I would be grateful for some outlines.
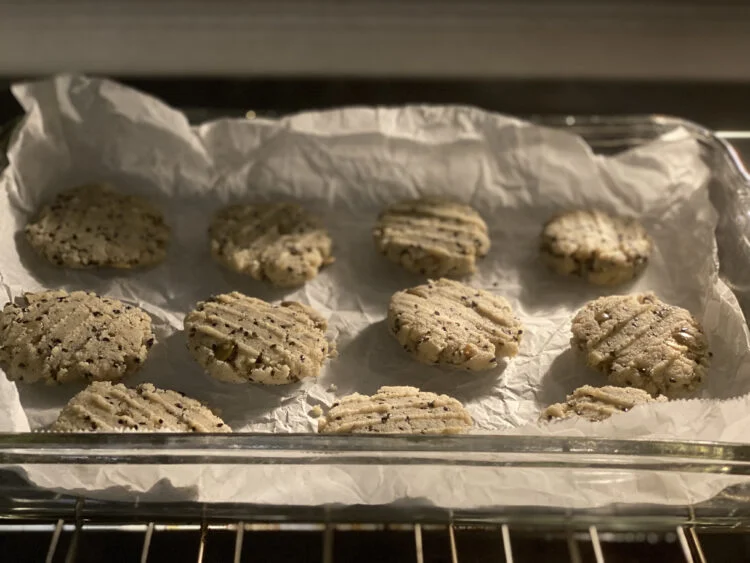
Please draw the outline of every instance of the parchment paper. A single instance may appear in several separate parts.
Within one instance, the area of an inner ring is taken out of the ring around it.
[[[354,108],[296,115],[282,120],[222,120],[191,128],[183,114],[154,99],[110,81],[63,75],[51,81],[15,85],[13,92],[28,114],[7,151],[10,164],[0,180],[0,282],[8,299],[42,288],[87,289],[135,303],[153,315],[158,341],[142,371],[125,381],[131,385],[145,381],[184,392],[213,406],[236,431],[305,432],[317,428],[309,410],[351,392],[372,393],[382,385],[410,385],[459,398],[474,417],[477,432],[744,441],[749,399],[718,401],[750,393],[750,350],[747,327],[734,295],[719,279],[714,230],[718,221],[706,187],[710,174],[696,141],[679,129],[654,142],[611,158],[594,155],[582,138],[468,107]],[[540,426],[535,422],[541,410],[583,384],[605,385],[605,379],[587,368],[569,350],[571,316],[587,301],[610,292],[550,274],[538,261],[538,236],[543,222],[557,210],[590,206],[639,217],[656,242],[652,260],[643,277],[616,292],[655,291],[664,301],[690,309],[705,327],[715,357],[701,399],[640,408],[598,424],[575,421]],[[380,503],[409,498],[462,507],[534,503],[586,506],[618,501],[673,502],[706,498],[738,478],[622,472],[621,486],[571,493],[575,480],[569,469],[548,471],[471,469],[471,478],[456,468],[357,467],[101,468],[83,466],[61,474],[36,467],[26,468],[31,479],[41,485],[113,496],[149,491],[154,497],[284,503]],[[419,364],[403,353],[382,323],[391,293],[422,282],[375,253],[370,231],[380,209],[398,199],[438,194],[459,199],[479,209],[491,228],[492,248],[469,283],[507,297],[526,326],[520,354],[495,371],[480,374],[449,371]],[[185,349],[182,318],[199,299],[234,289],[269,300],[293,298],[324,312],[341,355],[327,364],[318,380],[277,387],[223,384],[204,374]],[[91,181],[107,181],[128,192],[150,197],[163,208],[174,235],[167,262],[147,271],[119,272],[59,270],[34,255],[18,232],[37,208],[60,190]],[[213,211],[231,202],[297,200],[322,216],[335,241],[336,263],[298,291],[281,291],[224,270],[210,258],[206,232]],[[0,377],[0,431],[21,431],[45,426],[82,386],[56,387],[13,385]]]

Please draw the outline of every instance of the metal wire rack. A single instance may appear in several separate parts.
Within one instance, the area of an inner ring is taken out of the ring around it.
[[[110,559],[143,563],[170,560],[205,562],[282,561],[319,561],[323,563],[352,560],[356,556],[359,561],[465,562],[472,561],[523,562],[541,558],[550,562],[563,561],[573,563],[596,562],[654,561],[692,563],[747,561],[747,550],[725,551],[710,558],[695,528],[678,527],[668,530],[641,532],[617,532],[602,530],[595,526],[580,530],[524,530],[505,524],[494,527],[429,524],[394,524],[248,523],[244,522],[175,524],[148,522],[132,524],[109,524],[78,522],[60,519],[55,522],[21,522],[0,526],[0,549],[7,556],[16,545],[19,549],[12,561],[79,562],[100,561],[105,555]]]

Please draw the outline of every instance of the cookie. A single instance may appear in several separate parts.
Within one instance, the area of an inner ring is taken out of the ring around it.
[[[615,385],[642,389],[655,396],[659,394],[672,398],[688,395],[700,386],[706,374],[710,356],[707,339],[700,325],[687,310],[661,302],[651,293],[602,297],[586,304],[573,319],[571,345],[584,356],[588,365],[607,375],[610,382]]]
[[[149,315],[137,307],[112,299],[85,292],[46,291],[26,294],[23,306],[8,302],[0,314],[0,365],[10,380],[31,383],[42,380],[47,383],[65,383],[75,381],[117,380],[139,370],[155,340]]]
[[[505,299],[483,290],[473,288],[458,282],[445,278],[395,293],[391,299],[388,314],[388,325],[391,332],[403,347],[422,363],[442,365],[478,371],[496,367],[498,358],[515,356],[518,352],[523,330],[520,322]]]
[[[34,250],[55,265],[71,268],[107,267],[125,269],[142,267],[157,264],[165,259],[170,233],[161,213],[141,198],[122,194],[105,185],[86,185],[59,194],[51,204],[43,207],[36,220],[28,224],[25,229],[26,238]]]
[[[654,398],[645,391],[640,389],[609,386],[599,388],[586,385],[575,390],[572,394],[567,396],[566,402],[550,405],[543,413],[541,418],[547,420],[571,418],[577,416],[595,422],[607,419],[612,415],[628,411],[637,405],[655,402],[666,402],[667,398],[661,395]]]
[[[231,432],[231,428],[205,406],[198,401],[175,391],[159,389],[149,383],[140,384],[134,389],[128,388],[121,384],[113,384],[109,382],[95,382],[73,397],[63,409],[49,430],[61,432],[78,432],[95,431],[104,432],[131,431],[152,432],[156,431],[173,432]]]
[[[188,348],[196,360],[212,376],[220,380],[235,383],[287,384],[318,375],[326,359],[333,354],[333,345],[325,338],[327,323],[319,313],[311,308],[296,302],[284,302],[279,305],[273,305],[259,299],[235,292],[216,296],[197,305],[196,309],[187,315],[184,323],[188,336]]]
[[[459,434],[468,431],[474,422],[459,401],[446,395],[424,392],[414,387],[381,387],[372,397],[356,393],[342,398],[340,402],[333,405],[324,418],[319,421],[318,431],[322,433],[400,433],[423,434]]]
[[[467,205],[439,198],[427,198],[401,202],[391,206],[381,214],[373,231],[375,245],[379,252],[408,271],[433,277],[451,276],[455,278],[475,273],[477,259],[486,255],[490,247],[487,225],[476,211]]]
[[[624,283],[637,277],[646,267],[652,250],[652,243],[646,231],[635,219],[610,215],[597,210],[578,210],[562,214],[552,219],[545,225],[542,233],[540,250],[542,258],[552,269],[561,274],[580,277],[593,284],[604,286],[612,286]]]
[[[237,272],[248,275],[257,280],[265,280],[278,287],[292,287],[301,285],[317,276],[322,267],[333,262],[331,237],[316,218],[305,212],[299,205],[291,203],[253,205],[235,205],[224,208],[215,215],[209,231],[212,254],[218,262]]]

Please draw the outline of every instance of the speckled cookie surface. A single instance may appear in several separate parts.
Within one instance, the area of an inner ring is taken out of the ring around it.
[[[87,185],[64,192],[58,195],[52,203],[43,207],[34,221],[29,223],[25,229],[26,238],[35,251],[55,265],[72,268],[107,267],[126,269],[154,265],[164,260],[170,236],[170,230],[159,211],[143,199],[122,194],[105,185]]]
[[[477,259],[486,255],[490,247],[487,225],[476,211],[468,205],[442,199],[429,198],[401,202],[391,206],[381,214],[373,231],[374,241],[378,251],[392,261],[412,272],[433,277],[449,276],[454,277],[469,275],[475,271]]]
[[[611,286],[624,283],[637,277],[646,267],[651,253],[652,244],[645,229],[634,219],[610,215],[597,210],[578,210],[562,214],[550,220],[545,226],[542,233],[540,250],[543,260],[558,273],[580,277],[596,285]]]
[[[7,303],[0,314],[0,365],[10,380],[31,383],[38,381],[50,383],[63,383],[75,381],[117,380],[138,370],[154,342],[150,316],[140,309],[117,300],[79,291],[68,294],[63,290],[27,294],[25,305]]]
[[[393,294],[391,299],[388,314],[389,329],[404,349],[422,363],[443,365],[470,370],[486,370],[496,367],[498,358],[515,356],[518,352],[523,330],[520,322],[505,299],[483,290],[473,288],[454,280],[440,279]]]
[[[687,310],[664,303],[650,293],[602,297],[590,302],[579,311],[572,321],[572,347],[583,355],[588,365],[607,375],[610,382],[615,385],[643,389],[652,395],[663,394],[670,398],[686,396],[695,391],[701,384],[706,374],[710,356],[707,339],[700,325]]]
[[[369,396],[356,393],[342,398],[340,402],[333,405],[324,418],[319,421],[319,433],[400,433],[423,434],[458,434],[467,432],[474,422],[459,401],[446,395],[425,392],[413,387],[381,387],[376,394]]]
[[[189,350],[197,361],[211,375],[219,380],[236,383],[287,384],[318,375],[326,359],[333,354],[333,345],[325,338],[327,323],[321,315],[311,308],[296,302],[285,302],[277,306],[237,292],[228,294],[219,295],[199,304],[185,319]]]
[[[231,428],[200,402],[175,391],[159,389],[149,383],[140,384],[134,389],[108,382],[95,382],[73,397],[63,409],[50,430],[60,432],[88,432],[93,431],[104,432],[131,431],[152,432],[156,431],[173,432],[231,432]]]
[[[299,286],[314,278],[322,267],[332,262],[332,240],[317,218],[309,214],[299,205],[291,203],[252,205],[233,205],[220,210],[214,218],[209,230],[212,253],[216,260],[234,271],[249,275],[255,279],[267,281],[276,286],[287,287]]]
[[[614,386],[595,387],[586,385],[576,389],[572,394],[567,396],[566,402],[551,405],[542,413],[542,418],[547,420],[562,419],[574,417],[579,417],[595,422],[607,419],[612,415],[628,411],[637,405],[655,402],[666,402],[667,398],[661,395],[655,398],[645,391],[640,389]]]

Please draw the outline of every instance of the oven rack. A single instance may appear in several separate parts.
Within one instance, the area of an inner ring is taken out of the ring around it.
[[[587,528],[531,529],[505,524],[494,526],[471,526],[451,524],[319,523],[235,522],[210,523],[206,521],[189,523],[149,522],[127,523],[99,523],[59,519],[53,522],[24,521],[0,524],[0,546],[6,546],[2,553],[10,554],[9,547],[23,533],[23,541],[36,543],[35,552],[25,551],[25,555],[47,563],[62,561],[68,563],[96,561],[113,545],[123,544],[120,553],[129,557],[114,556],[114,560],[146,563],[165,560],[165,552],[177,556],[172,560],[193,561],[198,563],[260,561],[318,561],[328,563],[352,560],[355,555],[362,561],[462,562],[479,560],[512,563],[525,563],[544,553],[544,561],[579,563],[591,561],[596,563],[655,560],[656,556],[665,563],[697,563],[741,561],[747,560],[708,555],[703,547],[700,534],[695,527],[677,526],[673,528],[625,532],[602,529],[592,525]],[[383,549],[375,558],[366,552],[356,555],[366,547]],[[283,541],[298,548],[278,550]],[[13,561],[25,561],[24,555],[16,555]]]

